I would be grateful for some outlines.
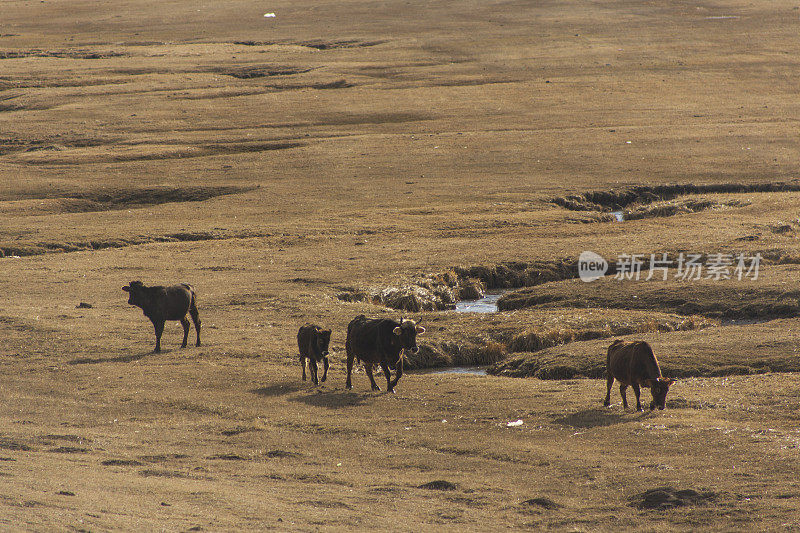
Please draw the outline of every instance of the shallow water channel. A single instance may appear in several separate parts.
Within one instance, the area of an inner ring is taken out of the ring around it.
[[[509,290],[504,290],[487,294],[482,298],[475,300],[463,300],[456,303],[456,312],[465,313],[494,313],[498,311],[497,301]],[[465,366],[461,367],[452,367],[436,368],[420,371],[420,373],[431,374],[459,374],[482,375],[487,375],[487,366]]]
[[[416,371],[412,371],[415,373],[424,374],[455,374],[478,375],[487,375],[487,366],[465,366],[463,367],[453,367],[433,368]]]
[[[456,303],[456,312],[493,313],[498,311],[498,307],[497,302],[507,291],[498,292],[487,294],[482,298],[475,300],[463,300]]]

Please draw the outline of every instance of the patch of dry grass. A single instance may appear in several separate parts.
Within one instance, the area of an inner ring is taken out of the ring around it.
[[[791,320],[775,320],[769,322],[739,326],[733,325],[723,326],[697,331],[687,330],[670,333],[655,331],[637,334],[631,338],[646,340],[651,344],[665,376],[681,378],[757,374],[772,372],[800,372],[800,360],[797,354]],[[488,372],[497,375],[519,377],[534,377],[542,379],[564,379],[577,377],[600,378],[605,376],[606,354],[610,339],[600,339],[551,347],[532,353],[513,353],[509,358],[490,367]]]
[[[758,280],[750,278],[721,280],[705,279],[706,273],[701,273],[701,278],[682,281],[673,279],[676,269],[668,270],[669,279],[662,281],[663,272],[654,272],[653,279],[647,280],[649,272],[643,271],[639,280],[618,280],[611,276],[589,283],[578,280],[571,280],[513,292],[502,297],[497,304],[501,310],[532,308],[581,307],[650,310],[656,312],[672,312],[687,315],[697,314],[714,318],[746,318],[753,319],[797,316],[800,312],[800,291],[793,288],[800,283],[800,275],[794,266],[761,264]]]
[[[472,366],[493,364],[513,356],[518,352],[531,352],[569,343],[637,333],[700,330],[718,325],[716,321],[699,316],[684,316],[636,311],[624,313],[616,310],[590,309],[544,309],[501,314],[479,315],[448,313],[432,315],[420,315],[419,319],[430,331],[417,339],[421,350],[416,354],[406,354],[408,369],[448,366]]]

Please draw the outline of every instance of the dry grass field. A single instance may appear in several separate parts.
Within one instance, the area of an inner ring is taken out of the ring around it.
[[[657,1],[586,0],[338,1],[3,0],[0,12],[0,529],[37,531],[440,530],[679,531],[800,530],[800,366],[797,362],[800,266],[800,184],[797,135],[800,2],[779,0]],[[344,390],[344,339],[347,322],[359,315],[415,318],[428,328],[413,366],[492,364],[490,376],[409,372],[393,394],[371,392],[362,369]],[[762,254],[758,280],[577,281],[576,258],[587,249],[614,261],[621,254]],[[605,350],[613,336],[650,341],[666,374],[678,376],[663,412],[624,412],[615,386],[612,408],[603,408]],[[150,323],[120,289],[134,279],[149,285],[190,282],[198,292],[204,345],[180,349],[180,326],[169,322],[157,355]],[[515,288],[497,314],[397,310],[379,295],[397,287],[450,295],[471,277],[491,288]],[[330,379],[319,387],[301,381],[295,334],[306,320],[333,329]]]

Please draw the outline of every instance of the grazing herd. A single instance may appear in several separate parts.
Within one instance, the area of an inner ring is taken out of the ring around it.
[[[381,390],[374,378],[373,370],[377,365],[382,369],[386,378],[388,392],[393,392],[403,373],[405,351],[418,352],[416,338],[425,332],[425,328],[404,317],[399,321],[386,318],[372,319],[360,314],[348,324],[346,342],[347,368],[346,389],[352,389],[351,376],[354,362],[363,363],[373,391]],[[615,379],[619,382],[624,408],[628,408],[626,391],[629,386],[634,390],[637,411],[641,411],[640,392],[642,387],[651,389],[652,398],[650,409],[664,409],[669,388],[676,380],[662,376],[659,364],[649,344],[643,341],[629,341],[615,340],[607,350],[607,392],[603,406],[610,406],[611,388]],[[162,351],[160,342],[166,321],[179,321],[185,330],[181,347],[186,347],[190,326],[187,314],[191,317],[197,334],[196,345],[200,346],[200,322],[194,289],[188,284],[146,287],[141,281],[133,281],[121,289],[129,293],[129,304],[139,307],[154,325],[156,339],[155,353]],[[302,370],[302,380],[306,380],[306,359],[312,382],[316,385],[326,380],[329,366],[328,356],[331,330],[307,322],[298,331],[297,338]],[[318,362],[323,363],[323,376],[318,378]],[[391,370],[395,370],[395,378],[391,379]]]

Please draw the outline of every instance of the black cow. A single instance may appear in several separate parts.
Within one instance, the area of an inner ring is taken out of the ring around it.
[[[409,350],[413,353],[417,353],[416,335],[424,333],[425,328],[418,325],[412,320],[403,319],[399,322],[391,319],[369,319],[360,314],[349,323],[346,340],[347,368],[346,389],[352,389],[351,376],[354,359],[363,362],[373,390],[380,390],[373,377],[373,366],[379,363],[387,379],[387,390],[392,393],[403,372],[403,363],[402,350]],[[390,368],[396,369],[395,380],[391,380]]]
[[[306,381],[306,357],[309,361],[309,373],[314,384],[318,385],[320,381],[325,382],[329,365],[328,354],[331,331],[312,324],[307,323],[299,329],[297,338],[300,355],[300,361],[302,369],[302,380]],[[322,360],[324,367],[324,371],[321,380],[318,380],[318,362]]]
[[[640,400],[640,386],[650,388],[653,399],[649,407],[652,411],[656,406],[662,411],[665,407],[666,397],[670,386],[676,380],[662,377],[659,364],[649,344],[643,341],[628,341],[616,340],[608,347],[607,358],[607,394],[604,401],[604,406],[610,406],[611,387],[615,378],[620,382],[620,391],[623,401],[623,407],[627,409],[626,389],[629,385],[633,388],[637,403],[636,409],[642,411]]]
[[[168,287],[160,286],[147,287],[143,285],[141,281],[133,281],[122,289],[130,294],[128,303],[141,308],[154,325],[156,338],[155,353],[159,353],[161,349],[160,342],[166,320],[180,321],[184,331],[183,341],[181,347],[187,347],[188,332],[190,328],[189,321],[186,317],[187,313],[191,316],[197,335],[196,345],[200,347],[200,329],[201,323],[196,305],[196,295],[194,289],[188,284],[173,285]]]

